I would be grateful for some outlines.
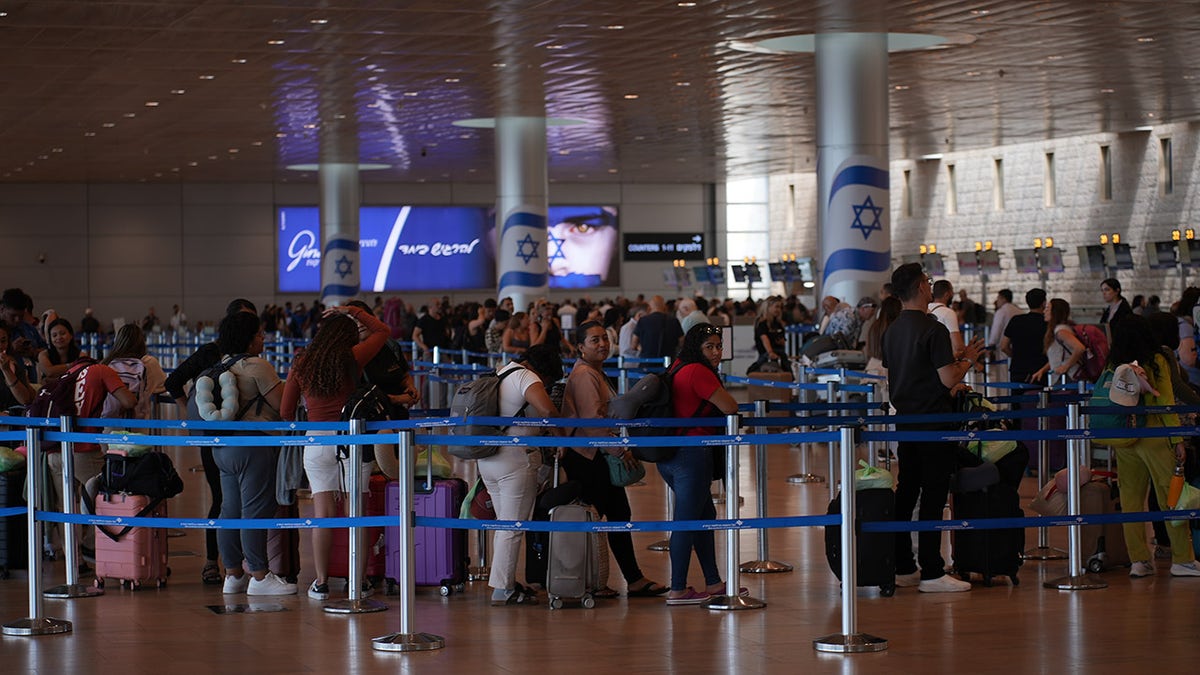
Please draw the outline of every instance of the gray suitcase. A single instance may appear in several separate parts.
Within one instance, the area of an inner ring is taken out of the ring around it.
[[[1090,572],[1097,573],[1131,565],[1124,537],[1122,525],[1118,523],[1106,523],[1098,525],[1084,525],[1081,529],[1081,550],[1086,559],[1086,567]],[[1080,502],[1081,512],[1087,514],[1108,514],[1120,512],[1121,508],[1117,495],[1117,486],[1105,480],[1092,480],[1081,487]]]
[[[562,609],[565,599],[579,600],[582,606],[589,609],[595,606],[594,592],[599,584],[599,568],[596,533],[554,531],[550,533],[547,556],[547,579],[546,590],[550,600],[550,609]],[[550,510],[550,522],[593,522],[593,513],[590,508],[576,504],[566,504]]]

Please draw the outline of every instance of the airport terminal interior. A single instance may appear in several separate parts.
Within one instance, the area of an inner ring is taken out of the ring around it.
[[[0,288],[17,287],[74,322],[90,308],[106,328],[181,304],[195,328],[211,331],[232,297],[266,304],[313,303],[334,274],[353,272],[362,299],[402,297],[415,307],[446,295],[454,303],[495,298],[506,269],[496,232],[517,187],[533,189],[550,227],[545,254],[576,261],[549,265],[548,299],[652,296],[754,299],[795,293],[811,309],[834,288],[850,303],[877,292],[893,267],[914,261],[985,306],[1005,287],[1019,298],[1036,286],[1071,302],[1080,323],[1097,321],[1104,278],[1120,279],[1127,295],[1158,296],[1165,310],[1192,284],[1200,256],[1192,252],[1200,187],[1200,6],[1181,0],[925,0],[467,1],[0,0]],[[73,622],[71,633],[0,637],[0,659],[10,673],[169,672],[614,672],[676,673],[1129,671],[1191,666],[1200,579],[1106,571],[1102,590],[1053,590],[1042,584],[1068,574],[1066,560],[1026,560],[1017,577],[954,594],[857,590],[857,628],[888,640],[886,651],[855,654],[820,653],[812,641],[842,631],[843,596],[824,555],[824,527],[771,529],[769,557],[795,566],[789,573],[741,574],[741,584],[766,607],[732,612],[666,605],[661,598],[629,598],[614,563],[609,584],[623,595],[593,607],[491,606],[484,580],[448,596],[417,588],[413,629],[445,637],[444,649],[402,653],[373,650],[370,639],[400,630],[399,596],[378,594],[387,612],[333,615],[303,593],[313,568],[309,537],[301,535],[301,593],[258,604],[201,583],[204,537],[195,529],[172,529],[167,585],[135,591],[109,586],[101,598],[45,599],[45,614]],[[757,496],[764,493],[771,517],[825,514],[830,484],[789,482],[802,467],[825,475],[826,444],[769,445],[767,481],[760,485],[750,446],[742,446],[740,517],[755,517]],[[168,447],[186,487],[170,504],[171,517],[204,517],[208,500],[196,447]],[[321,258],[332,206],[356,212],[357,258],[329,272]],[[665,484],[651,464],[644,483],[628,488],[634,520],[665,520]],[[837,277],[830,242],[848,233],[878,265],[860,276]],[[874,177],[852,205],[833,202],[832,169],[857,161]],[[28,614],[28,580],[16,570],[0,583],[0,624]],[[535,154],[501,146],[511,119],[546,120]],[[647,549],[662,533],[635,533],[636,554],[649,579],[668,581],[668,554]],[[739,535],[741,560],[756,558],[757,532]],[[44,563],[46,585],[64,581],[62,558]],[[1019,486],[1023,506],[1036,496],[1040,478],[1029,474]],[[569,238],[580,232],[598,234],[599,254]],[[828,220],[830,208],[852,208],[853,226]],[[1053,527],[1047,545],[1067,548],[1066,528]],[[870,59],[831,46],[873,44]],[[717,533],[717,560],[725,558],[725,533]]]

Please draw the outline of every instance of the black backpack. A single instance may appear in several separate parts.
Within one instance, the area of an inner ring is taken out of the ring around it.
[[[378,386],[371,384],[361,384],[347,400],[342,409],[341,420],[361,419],[367,421],[381,421],[390,419],[389,415],[391,407],[389,398]],[[367,463],[375,460],[374,445],[364,445],[362,453],[362,462]],[[338,445],[337,452],[339,459],[349,458],[349,445]]]
[[[608,415],[610,419],[627,420],[653,418],[669,418],[674,417],[671,395],[671,372],[661,374],[651,373],[644,376],[625,392],[611,399],[608,404]],[[676,447],[636,447],[632,449],[635,457],[643,461],[654,462],[669,460],[676,454]],[[663,429],[651,427],[627,427],[629,436],[670,435],[675,431],[669,428]]]
[[[183,483],[170,458],[162,452],[149,452],[136,458],[110,451],[104,455],[104,467],[100,477],[99,494],[112,495],[121,493],[147,496],[150,502],[133,517],[144,517],[154,512],[161,502],[182,493]],[[97,530],[114,541],[119,541],[134,527],[130,525],[114,533],[107,527],[98,527]],[[95,505],[88,491],[84,490],[82,495],[90,513],[95,513]]]

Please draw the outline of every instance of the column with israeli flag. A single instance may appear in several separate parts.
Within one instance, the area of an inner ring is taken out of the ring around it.
[[[359,247],[359,219],[360,195],[357,163],[321,163],[318,170],[320,194],[319,212],[324,244],[322,253],[321,282],[321,302],[327,307],[341,305],[355,298],[360,289]]]
[[[511,297],[517,311],[523,311],[534,299],[546,295],[548,286],[547,235],[548,192],[545,118],[538,116],[503,116],[496,119],[496,152],[498,193],[497,202],[497,228],[499,240],[497,246],[498,298]]]
[[[888,162],[888,57],[886,33],[823,33],[816,35],[818,183],[818,219],[821,234],[822,296],[834,296],[852,304],[863,296],[877,297],[882,285],[890,278],[891,261],[890,238],[890,182]]]

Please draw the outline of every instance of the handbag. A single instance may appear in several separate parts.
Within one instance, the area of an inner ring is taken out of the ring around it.
[[[619,487],[626,487],[644,479],[646,472],[644,465],[638,458],[632,458],[632,466],[628,465],[622,458],[606,453],[605,458],[608,466],[609,478],[612,485]]]

